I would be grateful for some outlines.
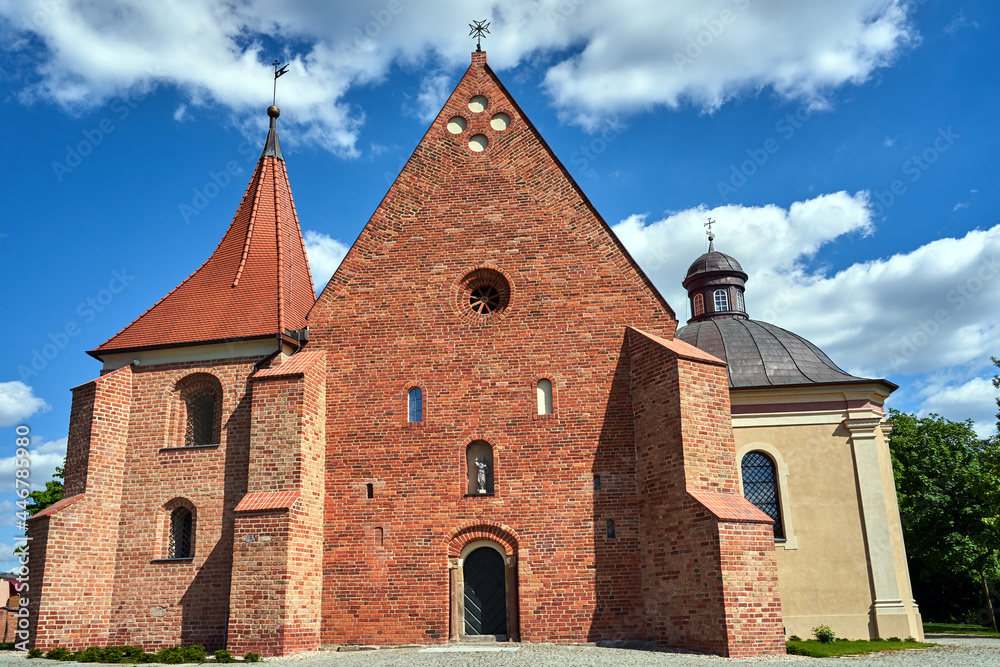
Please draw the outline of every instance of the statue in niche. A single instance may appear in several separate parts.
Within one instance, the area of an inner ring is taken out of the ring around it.
[[[477,476],[478,490],[478,494],[486,494],[487,490],[486,486],[488,473],[490,472],[490,468],[486,460],[485,456],[481,456],[475,460],[475,464],[478,470]]]

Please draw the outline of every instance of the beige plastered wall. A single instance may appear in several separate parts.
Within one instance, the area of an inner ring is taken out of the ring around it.
[[[888,427],[878,409],[848,410],[843,392],[844,410],[790,411],[788,398],[769,396],[740,396],[737,389],[732,392],[734,406],[764,400],[781,406],[782,411],[735,415],[733,421],[738,460],[753,449],[767,453],[776,462],[786,540],[775,540],[780,591],[786,634],[809,638],[817,625],[829,625],[839,638],[922,637],[919,612],[912,598],[887,441]]]

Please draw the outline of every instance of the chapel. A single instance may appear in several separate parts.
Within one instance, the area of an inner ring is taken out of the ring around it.
[[[827,623],[841,636],[920,636],[919,615],[911,597],[886,440],[883,403],[893,384],[849,376],[807,340],[747,316],[741,265],[712,247],[692,264],[685,281],[694,317],[684,327],[477,50],[470,66],[319,297],[314,289],[272,105],[265,145],[235,216],[212,255],[181,284],[90,354],[103,364],[99,376],[73,390],[63,500],[31,517],[31,642],[36,648],[136,645],[151,649],[180,644],[280,656],[343,644],[436,644],[488,637],[496,641],[579,642],[626,639],[735,657],[784,653],[785,637]]]

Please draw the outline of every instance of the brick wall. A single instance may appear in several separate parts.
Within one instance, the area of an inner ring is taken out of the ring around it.
[[[636,435],[637,489],[639,498],[645,616],[650,638],[663,644],[736,657],[784,652],[773,540],[769,519],[738,495],[735,458],[725,365],[678,341],[666,341],[631,328],[628,336]]]
[[[115,549],[107,547],[118,542],[123,475],[131,412],[133,381],[131,369],[127,367],[101,377],[75,390],[67,452],[65,503],[57,512],[55,506],[31,520],[29,527],[31,577],[29,593],[33,647],[50,648],[57,644],[81,646],[107,643],[111,625],[116,559]],[[68,500],[81,494],[81,498],[68,505]]]
[[[229,646],[235,652],[255,651],[264,655],[278,655],[318,649],[320,641],[325,454],[326,362],[324,352],[303,351],[291,359],[279,358],[272,367],[258,372],[253,378],[253,419],[249,458],[248,493],[237,508],[230,603]]]

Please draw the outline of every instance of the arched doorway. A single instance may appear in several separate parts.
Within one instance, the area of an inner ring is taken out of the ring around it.
[[[464,618],[465,636],[487,635],[498,635],[507,636],[506,578],[504,557],[495,549],[488,546],[480,546],[465,557],[463,567],[464,591]]]

